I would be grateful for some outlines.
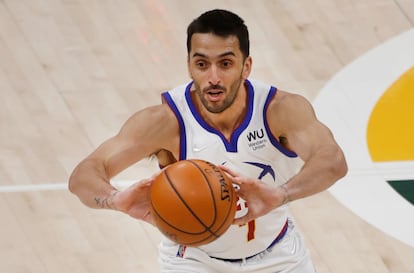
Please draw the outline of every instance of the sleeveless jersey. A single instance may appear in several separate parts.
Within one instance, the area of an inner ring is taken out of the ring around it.
[[[247,105],[245,118],[239,126],[233,132],[229,141],[223,136],[221,132],[213,128],[203,120],[192,101],[190,92],[192,84],[183,85],[162,94],[164,100],[176,115],[180,129],[180,149],[179,160],[190,159],[204,159],[217,165],[223,164],[244,176],[258,179],[274,187],[284,184],[293,175],[298,171],[302,163],[295,153],[284,148],[272,134],[269,128],[266,118],[266,112],[269,102],[278,93],[276,88],[259,82],[246,80],[245,84],[247,91]],[[212,257],[227,258],[239,258],[251,256],[266,249],[282,229],[288,217],[287,205],[275,209],[265,215],[254,220],[243,226],[232,225],[223,235],[214,242],[198,247]],[[247,205],[244,200],[238,199],[236,218],[247,213]]]

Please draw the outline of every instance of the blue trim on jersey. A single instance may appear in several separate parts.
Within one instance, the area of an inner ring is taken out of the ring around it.
[[[269,91],[269,93],[266,99],[265,104],[263,111],[263,117],[265,128],[271,142],[278,150],[284,154],[289,157],[297,157],[297,154],[294,152],[285,148],[279,141],[277,138],[275,138],[271,131],[267,121],[267,115],[266,115],[268,107],[272,98],[276,95],[277,91],[277,88],[272,86]]]
[[[225,147],[227,152],[237,152],[237,145],[238,139],[241,134],[247,127],[251,119],[253,111],[254,93],[253,87],[251,83],[247,79],[245,82],[247,89],[247,107],[246,116],[242,123],[235,129],[230,138],[229,142],[222,133],[218,130],[210,126],[201,116],[197,110],[191,98],[190,92],[192,83],[187,85],[185,93],[186,100],[192,113],[194,117],[201,126],[206,130],[211,133],[218,135],[221,139]]]
[[[186,138],[186,134],[184,122],[183,118],[178,109],[171,96],[168,92],[164,92],[162,95],[163,98],[175,115],[179,124],[180,138],[179,160],[183,160],[186,159],[187,151]]]

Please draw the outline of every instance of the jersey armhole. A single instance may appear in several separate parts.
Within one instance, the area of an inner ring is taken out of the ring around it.
[[[183,118],[176,105],[170,94],[167,92],[165,92],[161,94],[162,100],[162,102],[167,104],[170,108],[176,117],[179,125],[180,139],[179,155],[179,159],[177,160],[182,160],[186,159],[187,150],[186,149],[187,145],[186,144],[186,131]]]
[[[274,147],[275,147],[282,153],[287,156],[292,158],[297,157],[296,153],[284,147],[279,141],[272,133],[268,124],[267,117],[266,113],[269,106],[270,102],[274,96],[276,96],[278,90],[275,86],[271,86],[267,97],[265,103],[265,105],[263,109],[263,118],[266,132],[269,137],[270,141]]]

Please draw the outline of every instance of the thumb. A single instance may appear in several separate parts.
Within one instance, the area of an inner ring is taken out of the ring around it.
[[[241,217],[237,218],[234,219],[232,224],[241,226],[244,225],[253,219],[254,218],[250,215],[249,211],[247,214]]]

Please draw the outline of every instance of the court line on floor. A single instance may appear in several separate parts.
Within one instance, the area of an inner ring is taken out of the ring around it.
[[[404,166],[398,166],[393,163],[379,164],[375,164],[376,168],[362,168],[351,170],[347,173],[347,178],[368,176],[377,175],[384,177],[396,179],[414,179],[413,172],[414,162],[406,162]],[[59,182],[57,183],[31,184],[9,185],[0,185],[0,193],[10,193],[44,191],[51,191],[68,190],[68,184]],[[114,180],[110,183],[119,189],[125,188],[138,181],[135,180]]]
[[[44,184],[38,184],[4,185],[0,185],[0,193],[14,193],[24,192],[47,191],[51,191],[68,190],[68,184],[66,183],[48,183]],[[110,183],[116,187],[123,188],[124,188],[136,182],[137,181],[129,180],[115,180],[117,181],[113,181]]]

